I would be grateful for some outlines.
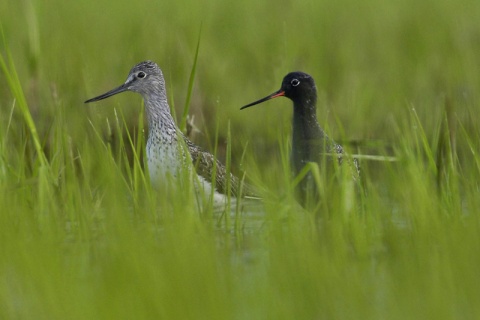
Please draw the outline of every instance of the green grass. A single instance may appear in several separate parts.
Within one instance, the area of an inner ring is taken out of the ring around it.
[[[380,1],[309,1],[177,2],[19,1],[0,1],[0,23],[3,34],[0,50],[0,319],[477,319],[480,315],[480,279],[478,275],[480,238],[480,125],[478,89],[480,85],[480,2],[472,0]],[[83,101],[123,83],[132,65],[148,58],[157,62],[164,72],[170,100],[183,127],[188,110],[201,132],[194,137],[195,142],[213,151],[239,175],[246,171],[247,179],[264,192],[265,212],[240,212],[232,216],[197,211],[190,193],[174,193],[172,187],[153,191],[143,170],[145,138],[141,97],[124,93],[94,105],[83,105]],[[318,117],[327,132],[352,153],[397,157],[398,162],[361,160],[366,197],[355,200],[353,208],[346,204],[350,199],[345,185],[321,190],[330,201],[321,204],[321,222],[313,213],[300,208],[293,199],[287,165],[292,107],[287,99],[279,99],[241,112],[238,108],[279,88],[283,75],[297,69],[313,74],[319,91]]]

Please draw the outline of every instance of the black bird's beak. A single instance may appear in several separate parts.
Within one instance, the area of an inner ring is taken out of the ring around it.
[[[107,92],[103,94],[85,101],[85,103],[88,103],[97,101],[108,98],[109,97],[114,95],[128,90],[128,84],[126,83],[118,87]]]
[[[240,108],[240,110],[256,105],[268,100],[279,97],[284,96],[285,96],[285,91],[281,89],[271,94],[266,97],[251,103],[244,106]]]

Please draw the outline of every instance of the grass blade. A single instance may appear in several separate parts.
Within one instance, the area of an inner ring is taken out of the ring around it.
[[[193,86],[195,77],[198,58],[200,43],[202,27],[200,27],[200,31],[199,31],[195,55],[191,71],[188,86],[187,95],[183,112],[181,120],[179,126],[182,132],[186,132],[187,126],[187,118],[189,113],[191,97],[193,90]]]

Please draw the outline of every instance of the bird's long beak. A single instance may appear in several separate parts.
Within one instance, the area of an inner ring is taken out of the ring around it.
[[[281,89],[271,94],[266,97],[251,103],[244,106],[240,108],[240,110],[256,105],[268,100],[279,97],[284,96],[285,96],[285,91],[284,91]]]
[[[108,98],[109,97],[114,95],[128,90],[128,85],[129,84],[125,83],[116,88],[109,91],[103,94],[85,101],[85,103],[88,103],[97,101]]]

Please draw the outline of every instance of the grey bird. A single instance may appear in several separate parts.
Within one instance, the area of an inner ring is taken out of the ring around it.
[[[178,129],[170,112],[165,85],[164,77],[161,70],[155,62],[145,61],[134,66],[130,71],[125,83],[116,88],[94,98],[85,101],[85,103],[95,102],[125,91],[131,91],[141,94],[144,100],[149,130],[146,148],[146,154],[151,181],[154,186],[159,185],[170,176],[177,177],[184,169],[191,170],[193,164],[197,178],[194,182],[197,190],[202,192],[207,198],[212,190],[212,181],[214,181],[214,205],[226,203],[227,197],[227,181],[230,180],[230,194],[233,199],[241,196],[254,197],[253,193],[248,186],[241,184],[239,179],[226,171],[225,166],[218,161],[213,155],[203,150],[192,142]]]
[[[318,163],[320,166],[323,159],[332,164],[331,158],[336,159],[340,165],[343,161],[344,151],[342,147],[329,137],[319,125],[316,114],[317,90],[314,80],[311,76],[303,72],[291,72],[284,77],[281,87],[279,90],[261,99],[246,105],[240,109],[244,109],[271,99],[284,96],[293,101],[292,150],[291,157],[293,174],[298,175],[308,162]],[[299,185],[301,201],[304,201],[305,195],[310,188],[312,177],[310,173]],[[352,176],[353,180],[358,180],[360,172],[357,158],[347,162],[352,169]]]

